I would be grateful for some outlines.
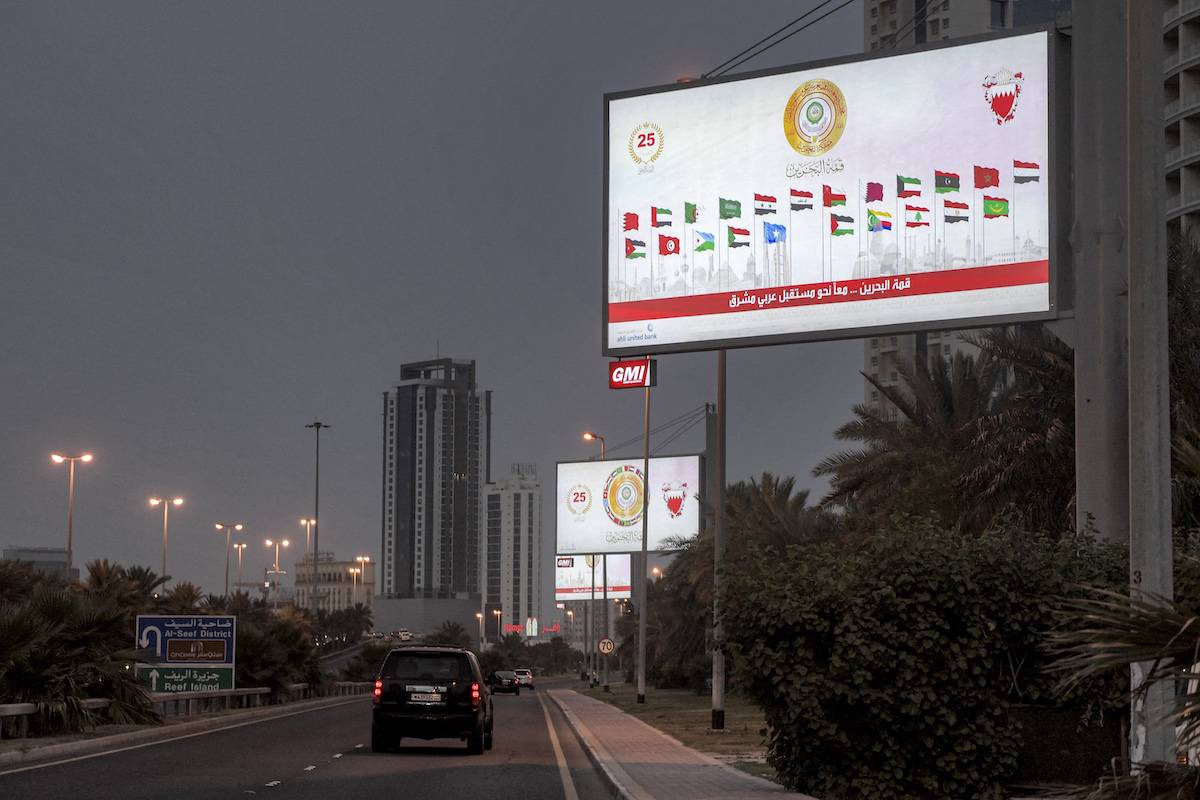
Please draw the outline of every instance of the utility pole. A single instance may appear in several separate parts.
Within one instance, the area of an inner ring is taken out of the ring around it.
[[[1131,596],[1171,599],[1174,594],[1171,541],[1165,236],[1162,172],[1164,162],[1161,6],[1136,0],[1113,0],[1104,7],[1074,14],[1072,37],[1074,223],[1070,234],[1075,266],[1075,321],[1077,522],[1081,528],[1092,521],[1103,540],[1129,545]],[[1174,736],[1171,724],[1160,721],[1172,687],[1160,683],[1131,705],[1129,748],[1130,766],[1149,761],[1174,761]],[[1142,687],[1148,664],[1131,665],[1131,687]]]
[[[725,481],[726,417],[727,410],[726,395],[726,350],[720,350],[717,354],[717,381],[715,431],[711,441],[711,475],[709,496],[713,505],[713,542],[714,548],[713,615],[712,693],[711,727],[714,731],[724,729],[725,715],[725,660],[723,648],[723,632],[720,617],[720,588],[725,546]]]
[[[646,693],[646,664],[648,619],[647,614],[649,588],[647,581],[648,558],[647,554],[648,540],[649,493],[650,429],[650,410],[651,390],[648,384],[644,390],[644,417],[643,432],[644,436],[642,490],[642,529],[640,555],[640,561],[633,571],[633,579],[642,599],[638,606],[637,681],[636,703],[644,704]]]
[[[316,421],[304,427],[315,430],[315,472],[314,495],[314,510],[312,522],[313,544],[313,564],[312,571],[313,581],[311,588],[312,613],[315,620],[319,608],[317,570],[317,555],[319,551],[319,516],[320,436],[321,430],[332,427],[320,421]]]

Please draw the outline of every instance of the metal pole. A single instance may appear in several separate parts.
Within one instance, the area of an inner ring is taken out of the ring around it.
[[[1128,253],[1128,381],[1129,511],[1131,592],[1173,599],[1167,283],[1162,168],[1165,158],[1160,111],[1164,104],[1164,84],[1158,68],[1163,58],[1162,13],[1157,4],[1126,0],[1127,36],[1126,78],[1129,109],[1125,112],[1128,192],[1125,198],[1129,232]],[[1148,689],[1144,703],[1133,704],[1130,731],[1130,755],[1133,762],[1170,762],[1175,760],[1174,723],[1162,719],[1173,694],[1173,685],[1161,681]],[[1131,668],[1131,687],[1140,687],[1150,664],[1134,664]]]
[[[650,423],[650,388],[647,384],[645,390],[643,434],[644,438],[643,457],[643,479],[641,555],[638,567],[633,573],[642,601],[638,607],[637,703],[645,704],[646,684],[647,620],[648,590],[646,573],[647,569],[648,524],[649,508],[649,471],[650,449],[649,431]]]
[[[317,555],[319,551],[319,486],[320,450],[320,433],[323,428],[331,427],[318,420],[305,427],[315,429],[315,464],[314,487],[314,510],[312,526],[313,559],[312,570],[313,582],[310,588],[312,595],[312,611],[315,619],[318,608],[316,569]]]
[[[68,461],[69,465],[69,485],[68,508],[68,521],[67,560],[68,574],[73,566],[73,506],[74,484],[75,459],[71,457]]]
[[[164,497],[163,502],[163,544],[162,567],[162,574],[165,578],[167,574],[167,558],[168,536],[168,525],[170,501],[169,497]]]
[[[244,547],[238,547],[238,581],[239,588],[243,581],[242,556],[243,551]]]
[[[224,595],[227,600],[229,597],[229,583],[230,561],[231,537],[231,530],[229,526],[226,526],[226,535],[225,572],[225,584]]]
[[[603,638],[607,639],[609,635],[609,610],[607,602],[607,553],[602,558],[602,582],[603,586],[602,597],[602,604],[603,608],[602,621]],[[601,653],[600,657],[602,661],[602,684],[604,693],[610,692],[609,675],[609,657],[608,653]]]
[[[720,615],[720,587],[725,545],[725,508],[726,388],[726,350],[719,350],[717,357],[716,433],[713,451],[715,492],[713,497],[714,519],[713,541],[714,547],[712,693],[711,727],[715,730],[724,729],[725,713],[725,659],[723,649],[723,633]]]

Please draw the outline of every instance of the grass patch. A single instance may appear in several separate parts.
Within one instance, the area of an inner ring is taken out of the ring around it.
[[[606,694],[600,689],[578,689],[581,693],[609,703],[680,741],[686,746],[717,757],[740,768],[742,762],[765,768],[761,762],[765,749],[765,722],[763,712],[749,701],[737,695],[726,695],[724,731],[711,731],[711,697],[707,694],[699,695],[687,690],[648,690],[645,704],[636,704],[636,690],[631,684],[613,684],[611,694]],[[752,772],[769,778],[773,776]]]

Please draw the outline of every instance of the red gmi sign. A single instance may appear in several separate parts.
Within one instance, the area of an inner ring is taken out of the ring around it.
[[[656,365],[654,359],[648,358],[629,359],[609,363],[609,381],[610,389],[638,388],[656,385]]]

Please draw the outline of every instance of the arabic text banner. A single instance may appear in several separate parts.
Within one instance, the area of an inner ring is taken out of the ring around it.
[[[631,597],[631,556],[627,554],[599,555],[595,559],[595,583],[592,582],[593,570],[585,555],[557,555],[556,560],[555,583],[555,598],[557,602],[597,599],[604,597],[604,563],[607,559],[607,598],[612,599],[626,599]]]

